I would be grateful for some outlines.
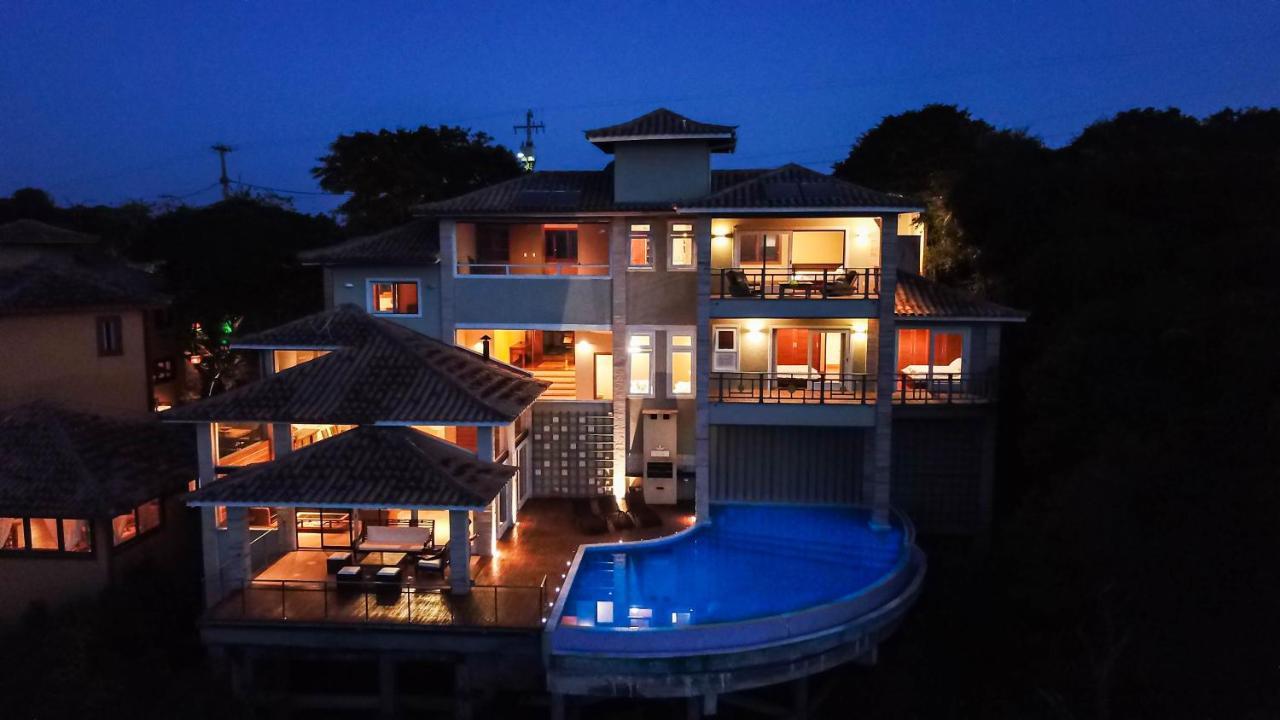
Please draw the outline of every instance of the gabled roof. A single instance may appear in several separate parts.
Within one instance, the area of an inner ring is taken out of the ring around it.
[[[616,143],[623,142],[663,140],[709,140],[712,152],[732,152],[736,143],[736,126],[715,124],[696,121],[665,108],[660,108],[623,123],[585,131],[586,138],[604,152],[612,153]]]
[[[673,202],[618,203],[613,200],[613,170],[611,165],[603,170],[591,171],[541,171],[522,176],[454,198],[418,206],[415,211],[435,215],[570,215],[578,213],[600,213],[654,211],[672,211]],[[768,171],[759,169],[712,170],[712,192],[740,183]]]
[[[240,470],[189,495],[189,504],[247,506],[272,505],[304,505],[316,507],[479,508],[490,503],[515,473],[516,467],[481,461],[472,453],[411,428],[362,426],[293,452],[277,460]]]
[[[513,422],[549,385],[526,373],[473,352],[418,333],[383,319],[371,317],[349,304],[321,315],[333,315],[329,328],[340,325],[344,328],[326,335],[326,317],[316,316],[294,324],[294,329],[280,334],[308,347],[327,347],[325,340],[341,339],[340,349],[211,398],[174,408],[161,415],[166,420],[192,422],[253,422],[367,424],[503,425]],[[319,329],[315,346],[306,341],[305,329]],[[274,331],[258,334],[259,342]]]
[[[231,344],[232,349],[325,349],[330,350],[358,345],[364,342],[375,328],[372,316],[354,304],[342,304],[332,309],[312,314],[260,332],[244,336]]]
[[[895,315],[900,318],[967,320],[978,320],[1004,322],[1024,322],[1028,313],[974,297],[967,293],[940,284],[908,271],[899,271],[895,294]]]
[[[42,222],[30,219],[20,219],[0,225],[0,245],[95,245],[99,240],[96,236],[50,225]]]
[[[49,403],[39,402],[0,409],[0,516],[88,517],[112,517],[153,498],[184,491],[188,482],[196,477],[194,436],[187,430],[163,425],[152,418],[135,420],[105,417],[71,410]]]
[[[339,266],[376,264],[391,265],[422,266],[435,264],[439,258],[438,221],[423,219],[416,219],[408,223],[373,235],[354,238],[326,247],[300,253],[299,257],[303,265]]]
[[[745,180],[735,185],[718,190],[703,198],[682,203],[680,210],[690,212],[701,210],[744,211],[878,209],[907,210],[922,210],[918,202],[899,195],[878,192],[793,163]]]
[[[53,312],[69,310],[126,309],[162,306],[169,303],[169,299],[144,287],[145,283],[135,277],[143,274],[121,265],[87,266],[69,259],[50,256],[41,256],[24,264],[0,268],[0,314],[19,314]]]

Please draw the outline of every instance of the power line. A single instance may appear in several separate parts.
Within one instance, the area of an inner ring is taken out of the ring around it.
[[[231,183],[244,187],[263,191],[290,194],[299,195],[345,197],[350,193],[336,193],[324,191],[311,191],[286,189],[259,185],[236,180]]]

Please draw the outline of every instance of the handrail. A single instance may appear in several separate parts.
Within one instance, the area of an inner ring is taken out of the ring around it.
[[[722,299],[742,298],[773,299],[875,299],[880,293],[880,268],[849,268],[838,270],[805,270],[792,267],[757,267],[742,266],[715,269],[719,285],[712,290],[712,296]]]
[[[875,377],[867,374],[785,373],[716,372],[711,374],[710,402],[774,404],[866,404],[874,401]]]
[[[503,263],[461,261],[457,261],[456,274],[461,277],[479,276],[483,277],[506,276],[531,277],[569,277],[578,276],[601,277],[610,275],[609,263],[573,263],[569,262],[555,263]]]
[[[991,402],[995,400],[997,384],[992,373],[942,373],[931,372],[922,374],[912,374],[900,373],[895,377],[894,402],[906,404],[967,404]]]

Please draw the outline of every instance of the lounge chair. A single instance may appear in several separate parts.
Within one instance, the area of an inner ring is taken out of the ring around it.
[[[448,548],[444,546],[438,546],[430,549],[421,555],[417,562],[417,567],[420,572],[433,572],[443,575],[445,569],[449,564],[449,557]]]
[[[617,500],[611,493],[597,498],[596,504],[599,514],[604,517],[611,527],[616,531],[630,529],[635,527],[635,521],[630,515],[619,508]]]
[[[754,297],[760,293],[748,283],[745,272],[739,269],[724,271],[724,279],[730,296],[735,297]]]
[[[856,270],[848,270],[839,278],[825,284],[824,289],[824,294],[829,297],[846,297],[863,294],[863,291],[858,287],[861,283],[861,274]]]
[[[608,526],[606,520],[595,513],[589,498],[577,498],[572,500],[572,506],[575,524],[581,533],[588,535],[598,535],[608,532]]]
[[[651,508],[647,504],[644,499],[643,489],[639,487],[632,487],[627,490],[627,504],[631,514],[638,526],[643,528],[658,527],[663,524],[660,516]]]

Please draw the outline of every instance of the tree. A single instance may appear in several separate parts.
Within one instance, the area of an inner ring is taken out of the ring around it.
[[[414,130],[398,129],[340,135],[330,146],[329,153],[319,159],[321,164],[311,171],[322,188],[330,192],[351,193],[339,209],[346,217],[349,230],[356,233],[372,233],[404,223],[411,217],[411,209],[418,204],[457,196],[520,175],[521,168],[514,155],[504,146],[495,144],[487,134],[457,127],[443,125],[438,127],[422,126]]]

